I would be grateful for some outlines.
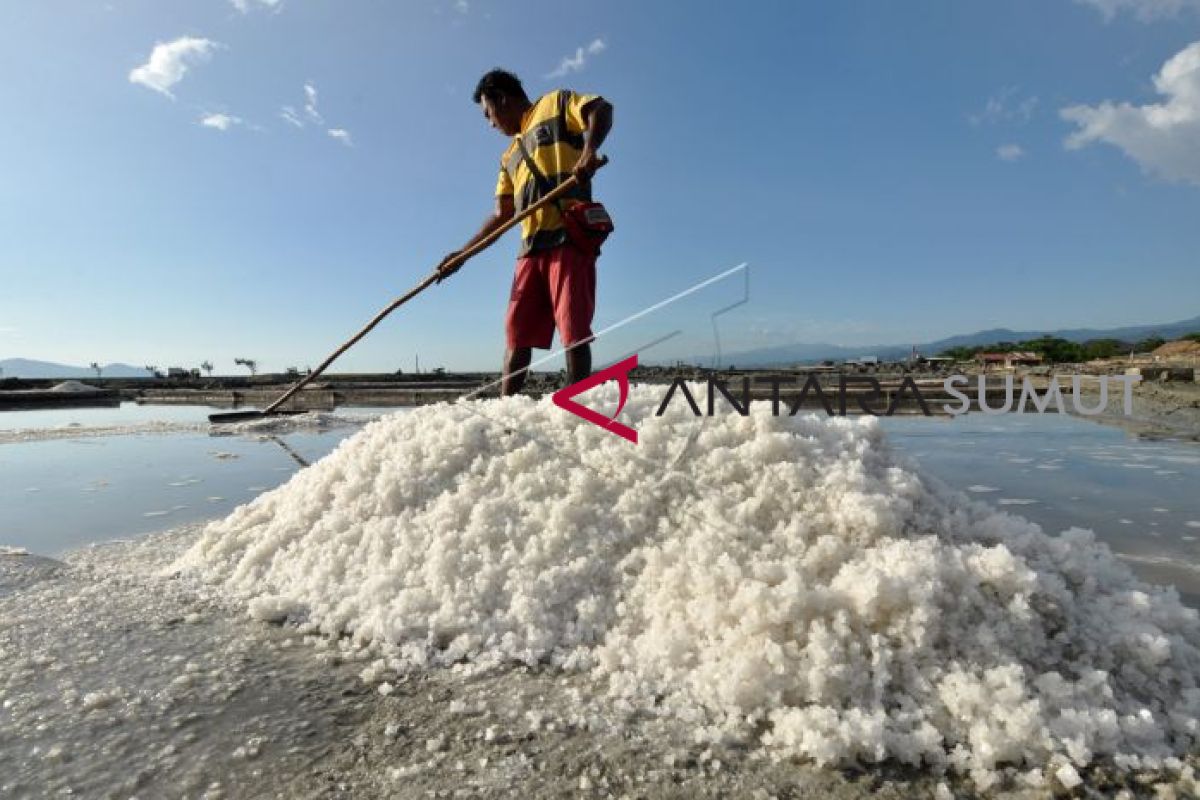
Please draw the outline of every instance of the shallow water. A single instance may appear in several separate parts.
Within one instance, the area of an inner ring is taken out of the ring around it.
[[[183,405],[143,405],[125,401],[118,406],[97,406],[31,409],[0,412],[0,430],[7,430],[85,427],[104,427],[120,425],[131,425],[146,422],[170,422],[201,423],[206,422],[207,415],[217,410],[205,406]]]
[[[892,418],[882,421],[895,447],[916,459],[927,472],[978,499],[1033,521],[1052,534],[1072,526],[1089,528],[1117,552],[1127,556],[1136,572],[1149,580],[1177,585],[1193,605],[1200,604],[1200,478],[1200,448],[1194,442],[1136,439],[1122,430],[1056,414],[992,417],[977,414],[951,419]]]
[[[320,433],[295,433],[283,438],[257,440],[243,437],[214,437],[198,434],[135,435],[40,441],[0,446],[0,529],[4,543],[48,556],[82,545],[137,535],[223,515],[261,493],[286,481],[301,465],[297,458],[310,462],[329,452],[348,432],[343,430]]]
[[[166,424],[193,424],[204,427],[208,425],[208,415],[217,412],[226,412],[232,409],[198,405],[161,405],[124,402],[111,406],[90,406],[0,411],[0,431],[28,430],[32,431],[130,427],[151,423]],[[371,417],[379,414],[404,409],[354,406],[344,406],[337,409],[338,416],[352,416]]]
[[[199,406],[144,406],[128,403],[119,408],[56,409],[0,413],[0,430],[35,431],[30,440],[0,443],[0,543],[50,557],[92,543],[132,537],[189,523],[220,517],[264,491],[277,487],[303,466],[324,456],[356,428],[295,431],[278,435],[218,435],[222,429],[207,429],[206,416],[215,409]],[[143,432],[135,427],[149,423],[195,423],[178,430]],[[372,417],[388,409],[340,409],[338,415]],[[64,426],[79,434],[41,438],[36,431],[61,433]],[[127,435],[91,435],[97,429],[118,430],[132,428]]]

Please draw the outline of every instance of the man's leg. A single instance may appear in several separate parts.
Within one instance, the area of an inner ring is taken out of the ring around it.
[[[519,393],[525,384],[533,347],[548,348],[552,342],[554,323],[551,301],[546,287],[541,255],[537,253],[518,259],[505,320],[506,342],[501,389],[503,397]]]
[[[523,387],[527,374],[527,369],[531,361],[531,347],[518,347],[506,351],[503,365],[502,396],[509,396],[519,393]]]
[[[549,283],[556,324],[562,340],[566,345],[567,383],[575,383],[590,376],[592,363],[590,344],[594,338],[591,326],[595,304],[595,255],[583,253],[571,244],[554,250]]]
[[[567,384],[573,384],[586,378],[591,375],[591,362],[590,341],[576,345],[566,352],[567,378]]]

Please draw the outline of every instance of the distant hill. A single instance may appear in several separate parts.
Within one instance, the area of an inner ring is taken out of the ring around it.
[[[43,361],[18,358],[0,359],[0,378],[50,379],[57,378],[95,378],[95,372],[89,367],[79,367]],[[101,366],[102,377],[148,377],[146,369],[121,363],[112,363]]]
[[[957,346],[974,346],[1003,341],[1020,341],[1047,335],[1075,342],[1082,342],[1095,339],[1109,338],[1125,341],[1136,341],[1155,336],[1170,340],[1179,338],[1186,334],[1200,330],[1200,316],[1177,322],[1152,325],[1143,325],[1106,329],[1062,329],[1047,331],[1015,331],[1007,329],[994,329],[961,336],[956,336],[919,346],[920,351],[927,354]]]
[[[918,351],[925,356],[934,355],[952,347],[970,347],[1005,341],[1016,342],[1048,335],[1075,342],[1106,338],[1135,342],[1155,335],[1170,340],[1200,330],[1200,315],[1192,318],[1172,323],[1152,324],[1105,329],[1091,329],[1087,328],[1019,331],[1003,328],[986,330],[954,336],[931,342],[917,344]],[[896,360],[906,358],[911,352],[911,344],[886,344],[851,347],[822,343],[797,343],[723,354],[721,361],[723,366],[731,365],[748,367],[777,366],[825,360],[841,361],[867,356],[875,356],[882,360]],[[692,359],[697,364],[710,364],[711,356]]]

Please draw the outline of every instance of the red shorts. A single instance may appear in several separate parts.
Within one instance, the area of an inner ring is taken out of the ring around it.
[[[517,260],[505,321],[508,349],[529,347],[549,349],[556,327],[563,345],[569,346],[592,338],[591,323],[595,307],[596,257],[569,244],[533,252]]]

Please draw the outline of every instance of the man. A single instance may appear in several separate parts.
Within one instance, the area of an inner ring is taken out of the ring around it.
[[[501,158],[495,209],[463,249],[472,246],[573,174],[579,177],[579,186],[567,194],[563,204],[591,201],[590,178],[600,164],[598,152],[612,125],[612,105],[600,97],[556,89],[531,103],[516,75],[498,68],[482,76],[472,96],[491,126],[513,140]],[[502,394],[506,396],[521,391],[533,348],[549,349],[556,327],[566,351],[568,383],[574,383],[591,375],[591,323],[594,310],[596,253],[572,243],[558,208],[553,203],[521,222],[522,239],[505,320],[507,344],[503,367]],[[458,252],[449,254],[438,267],[440,281],[459,269],[445,266]],[[538,169],[531,170],[518,142]]]

